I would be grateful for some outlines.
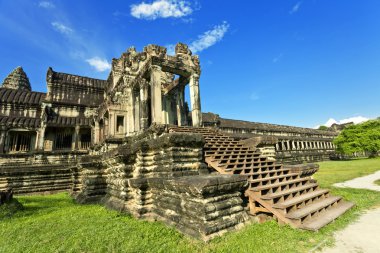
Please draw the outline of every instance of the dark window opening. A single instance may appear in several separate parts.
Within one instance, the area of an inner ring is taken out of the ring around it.
[[[21,133],[11,132],[10,134],[9,151],[12,152],[25,152],[30,151],[31,147],[31,137],[32,137],[30,133]]]
[[[116,129],[117,133],[123,133],[124,131],[124,116],[117,116],[116,125]]]
[[[81,131],[80,136],[80,149],[88,149],[90,147],[91,143],[91,133],[90,129],[86,129],[86,130]]]
[[[71,149],[72,147],[72,133],[57,133],[55,137],[54,145],[54,149],[58,149],[56,150],[63,149]]]

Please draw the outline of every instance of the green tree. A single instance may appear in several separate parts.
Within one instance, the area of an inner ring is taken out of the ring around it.
[[[318,130],[323,130],[327,131],[329,128],[326,126],[322,125],[320,126],[319,126]]]
[[[337,147],[337,152],[350,155],[356,152],[365,152],[372,156],[376,156],[380,150],[380,118],[375,120],[370,120],[366,122],[360,124],[354,125],[349,126],[342,130],[342,132],[335,138],[334,143]]]

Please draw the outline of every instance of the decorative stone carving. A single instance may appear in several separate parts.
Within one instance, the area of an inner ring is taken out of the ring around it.
[[[180,42],[176,44],[175,49],[175,54],[177,55],[181,54],[192,55],[192,53],[190,49],[189,50],[188,45],[184,44]]]
[[[145,51],[148,55],[155,56],[156,56],[160,58],[164,58],[165,54],[166,56],[167,49],[164,47],[156,45],[151,44],[145,47],[144,48],[144,53]]]

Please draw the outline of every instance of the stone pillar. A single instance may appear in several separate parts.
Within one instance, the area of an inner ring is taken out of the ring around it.
[[[73,133],[72,149],[77,150],[79,149],[79,138],[80,126],[75,126],[74,135]]]
[[[190,96],[191,104],[192,116],[192,120],[193,126],[197,127],[202,126],[201,104],[200,101],[199,81],[199,75],[194,73],[193,73],[190,78]]]
[[[134,132],[135,130],[134,117],[135,119],[134,110],[135,100],[133,92],[131,87],[127,87],[126,90],[127,96],[128,98],[126,107],[127,113],[127,120],[126,118],[127,125],[126,130],[127,128],[127,135]],[[115,123],[116,125],[116,120]],[[125,132],[125,127],[124,130]]]
[[[41,151],[45,150],[44,149],[44,139],[46,127],[44,126],[43,126],[39,129],[38,134],[38,142],[37,149]]]
[[[142,130],[146,130],[149,126],[148,125],[148,110],[149,112],[148,105],[148,88],[149,88],[148,84],[144,82],[144,83],[141,84],[140,89],[140,126]]]
[[[276,150],[277,152],[279,149],[279,144],[277,142],[275,146]]]
[[[150,74],[151,82],[151,113],[152,123],[161,124],[163,123],[162,110],[162,104],[161,83],[161,68],[160,66],[152,65],[151,68],[151,76]]]
[[[178,126],[183,126],[187,125],[186,115],[185,111],[184,100],[184,86],[182,86],[178,88],[176,96],[176,100],[177,116]]]
[[[99,126],[99,122],[97,121],[95,121],[95,125],[93,129],[92,142],[92,144],[98,144],[100,141],[100,136],[98,135],[100,135],[99,131],[100,133]]]
[[[166,95],[167,96],[162,96],[162,123],[167,124],[169,124],[169,105],[168,96]]]
[[[2,130],[1,129],[0,136],[0,153],[4,153],[4,151],[5,143],[6,131]]]
[[[107,122],[107,133],[108,131],[107,137],[114,136],[115,134],[115,130],[116,126],[115,125],[116,117],[114,117],[113,113],[109,113],[109,118]]]
[[[140,97],[138,92],[133,92],[133,95],[135,99],[134,108],[134,127],[135,131],[139,131],[140,129]]]

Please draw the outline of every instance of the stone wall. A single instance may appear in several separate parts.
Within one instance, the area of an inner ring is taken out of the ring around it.
[[[51,153],[49,154],[37,153],[33,155],[18,154],[10,155],[3,155],[0,159],[0,185],[6,181],[8,187],[12,189],[15,194],[25,194],[47,192],[53,192],[69,190],[72,186],[72,170],[70,165],[75,164],[81,153],[76,153],[71,152],[67,153]]]

